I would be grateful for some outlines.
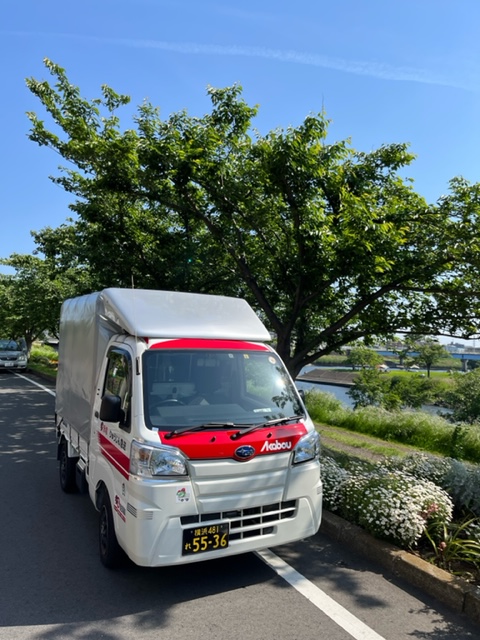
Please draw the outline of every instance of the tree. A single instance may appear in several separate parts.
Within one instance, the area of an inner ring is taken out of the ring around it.
[[[8,337],[25,338],[28,352],[30,352],[32,343],[47,330],[53,335],[58,335],[58,325],[61,304],[64,299],[76,293],[78,285],[78,272],[75,272],[74,279],[70,281],[66,275],[62,278],[52,278],[52,271],[47,262],[35,256],[13,254],[10,258],[0,260],[0,264],[11,267],[17,272],[13,275],[0,274],[0,323],[2,327],[2,333]]]
[[[382,377],[377,370],[362,370],[356,378],[348,394],[354,402],[354,407],[373,405],[381,407],[387,410],[395,410],[405,408],[411,408],[418,409],[434,400],[438,393],[437,387],[433,381],[417,375],[406,378],[402,376]]]
[[[446,399],[449,407],[453,409],[452,419],[456,421],[472,423],[480,421],[480,369],[476,369],[466,374],[455,373],[453,376],[454,387],[447,394]]]
[[[374,350],[362,345],[357,345],[352,348],[349,353],[347,359],[347,363],[355,370],[357,367],[363,369],[368,368],[372,368],[383,363],[383,357]]]
[[[403,366],[406,360],[411,352],[416,350],[417,342],[419,341],[419,337],[415,335],[411,335],[406,337],[402,342],[398,340],[390,346],[390,350],[394,353],[399,356],[399,365]]]
[[[417,345],[417,350],[419,353],[415,358],[415,360],[419,365],[424,366],[427,370],[427,376],[430,377],[430,373],[431,367],[442,359],[449,356],[449,354],[445,347],[436,340],[427,338],[423,343]]]
[[[61,232],[76,237],[80,260],[99,285],[138,286],[238,295],[249,299],[276,337],[278,350],[294,377],[307,364],[358,339],[412,332],[427,335],[472,335],[480,330],[480,299],[476,276],[480,265],[479,224],[480,187],[456,178],[451,184],[451,194],[432,207],[398,174],[414,160],[406,144],[390,144],[368,153],[354,151],[348,140],[327,144],[328,121],[323,113],[308,116],[301,125],[252,137],[252,121],[258,110],[243,102],[240,86],[209,90],[213,111],[199,119],[181,111],[162,121],[157,109],[147,102],[139,107],[134,129],[121,130],[116,112],[130,100],[104,85],[101,98],[85,101],[60,66],[45,60],[55,85],[29,78],[27,85],[49,114],[53,124],[52,130],[32,112],[30,139],[56,151],[69,164],[54,181],[73,194],[76,219]],[[49,258],[63,263],[62,249],[50,242],[52,233],[37,233],[38,248]]]
[[[383,406],[385,393],[384,387],[379,371],[372,369],[364,369],[357,376],[351,388],[347,392],[354,404],[354,409],[371,405],[378,406]]]
[[[386,409],[399,408],[410,408],[419,409],[424,405],[431,403],[436,400],[439,389],[433,380],[424,377],[419,375],[407,376],[394,376],[389,379],[388,382],[384,405]]]

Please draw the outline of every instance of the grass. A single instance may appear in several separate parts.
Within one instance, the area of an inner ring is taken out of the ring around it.
[[[431,370],[431,375],[435,374],[435,375],[439,374],[448,377],[448,370],[460,371],[462,367],[462,363],[458,358],[448,357],[442,359],[435,364],[435,368]],[[316,360],[314,364],[320,366],[326,366],[349,367],[348,358],[344,355],[326,355]],[[398,365],[400,359],[396,356],[385,357],[386,363],[394,363]],[[399,374],[407,374],[412,373],[405,370],[395,369],[391,372],[396,375]],[[446,369],[447,371],[436,371],[436,369]]]
[[[323,424],[316,424],[322,439],[322,449],[334,453],[334,458],[343,453],[365,461],[371,461],[390,456],[403,457],[406,455],[414,453],[418,450],[403,444],[387,442],[381,439],[361,433],[346,430],[340,427]]]
[[[51,347],[35,343],[32,347],[28,364],[28,368],[32,371],[43,374],[55,377],[57,369],[57,363],[58,353]]]

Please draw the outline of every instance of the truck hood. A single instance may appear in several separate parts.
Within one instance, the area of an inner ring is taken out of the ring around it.
[[[213,459],[228,458],[240,461],[245,461],[260,455],[270,455],[289,452],[293,451],[300,438],[309,432],[303,423],[293,424],[294,425],[271,426],[259,429],[237,439],[232,439],[232,435],[238,433],[242,429],[234,428],[187,432],[171,438],[166,437],[169,432],[158,432],[160,441],[164,444],[178,448],[190,459]]]

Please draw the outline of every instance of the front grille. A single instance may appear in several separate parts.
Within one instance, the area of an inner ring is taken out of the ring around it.
[[[198,515],[184,516],[180,518],[181,524],[186,526],[202,523],[217,524],[220,522],[229,522],[230,526],[230,540],[237,540],[246,538],[271,534],[274,530],[274,524],[286,519],[295,517],[297,506],[297,502],[294,500],[256,507],[252,507],[235,510],[230,510],[223,512],[216,512]]]

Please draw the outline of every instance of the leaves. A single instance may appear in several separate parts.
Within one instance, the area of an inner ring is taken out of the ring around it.
[[[48,60],[44,61],[55,83],[28,79],[27,86],[36,95],[53,123],[51,129],[34,113],[29,113],[32,141],[55,150],[67,163],[54,180],[74,196],[71,208],[76,217],[60,231],[77,243],[77,257],[70,243],[66,255],[53,248],[51,230],[35,234],[40,248],[48,246],[62,264],[82,268],[96,286],[137,286],[215,293],[247,297],[277,337],[277,348],[293,375],[316,358],[361,338],[407,332],[429,335],[470,335],[480,329],[480,296],[476,276],[480,265],[479,226],[480,187],[457,178],[451,181],[450,192],[435,205],[428,205],[399,174],[415,159],[406,144],[386,144],[368,153],[354,150],[348,140],[327,142],[329,122],[324,113],[309,115],[299,126],[273,130],[264,135],[254,131],[251,123],[259,110],[243,101],[241,86],[207,89],[213,108],[202,118],[180,111],[163,120],[157,107],[145,102],[138,109],[131,128],[121,129],[118,112],[130,99],[103,85],[100,98],[85,100],[60,67]]]
[[[15,275],[0,275],[0,319],[3,334],[18,338],[24,336],[29,352],[33,342],[46,331],[57,334],[61,303],[65,298],[70,296],[76,291],[77,283],[73,284],[66,273],[63,278],[54,278],[47,262],[35,256],[13,254],[10,258],[0,260],[0,264],[8,266],[15,270]]]

